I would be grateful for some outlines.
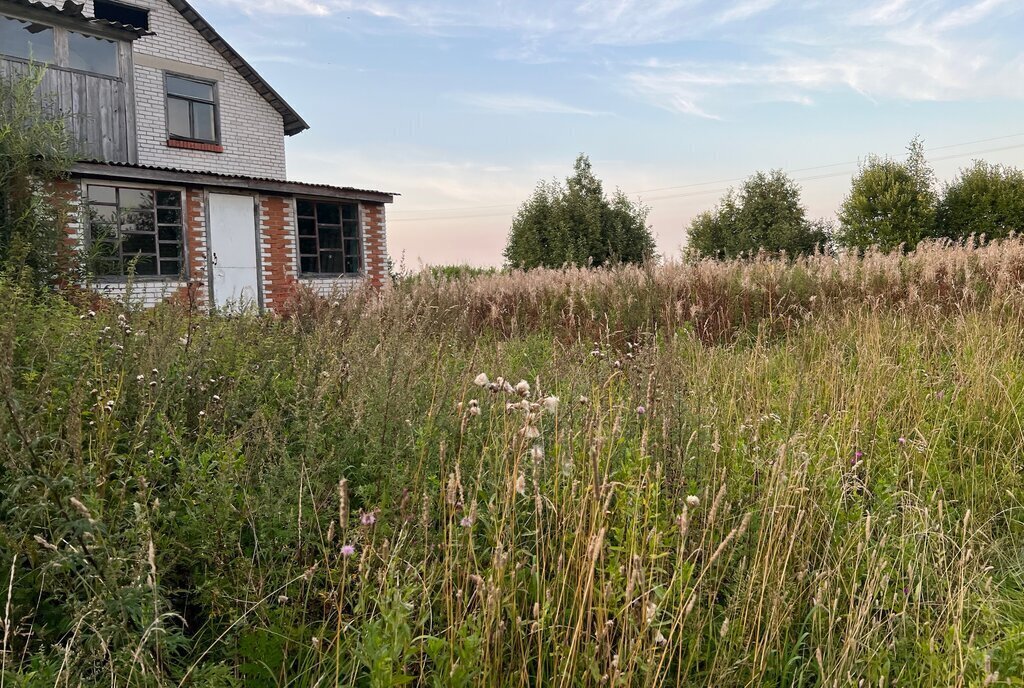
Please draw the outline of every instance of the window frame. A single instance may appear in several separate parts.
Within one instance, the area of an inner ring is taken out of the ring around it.
[[[326,199],[302,196],[295,197],[293,206],[295,222],[296,258],[299,277],[309,279],[328,278],[365,277],[365,243],[363,233],[363,205],[360,201],[337,199]],[[358,269],[354,272],[328,272],[320,270],[321,257],[324,252],[341,254],[341,263],[343,267],[348,256],[345,246],[346,239],[344,230],[346,222],[355,224],[358,253]],[[317,204],[337,205],[339,214],[339,224],[322,223],[329,227],[337,226],[341,234],[341,248],[323,250],[320,245],[320,222],[317,214]],[[303,267],[303,258],[313,257],[313,254],[303,253],[301,243],[303,238],[315,238],[317,245],[317,271],[306,271]],[[299,222],[303,219],[314,219],[315,237],[302,236]],[[313,203],[314,215],[299,215],[299,202]],[[354,206],[356,211],[354,220],[345,220],[342,207],[346,205]]]
[[[218,81],[172,71],[163,71],[165,126],[168,140],[186,141],[198,143],[220,145],[222,136],[221,124],[219,83]],[[210,105],[213,109],[214,131],[214,139],[208,139],[184,136],[172,133],[170,127],[170,111],[169,102],[171,98],[184,101],[189,104],[189,127],[191,133],[195,134],[195,123],[192,103],[196,102]],[[211,86],[213,97],[212,101],[197,97],[171,94],[168,87],[168,81],[171,77]]]
[[[35,62],[46,67],[69,72],[91,75],[128,84],[131,76],[131,46],[122,37],[95,27],[84,27],[79,25],[47,18],[37,18],[35,13],[22,13],[8,11],[0,11],[0,17],[31,23],[47,28],[52,32],[53,46],[53,58],[44,62],[35,58],[29,59],[10,54],[0,50],[0,58],[27,64]],[[69,36],[71,32],[91,38],[114,42],[116,54],[116,74],[113,75],[72,67],[70,63]]]
[[[92,273],[92,278],[96,283],[119,284],[128,280],[165,283],[186,282],[189,278],[189,252],[186,239],[188,230],[186,209],[187,199],[186,189],[182,187],[154,184],[138,183],[116,179],[82,179],[80,191],[83,211],[82,224],[82,244],[89,253],[95,243],[92,225],[92,215],[90,211],[94,204],[90,201],[88,192],[89,186],[99,186],[108,187],[118,190],[114,207],[120,212],[120,189],[152,192],[154,201],[153,211],[154,229],[156,252],[154,256],[157,274],[134,274],[129,276],[125,271],[127,263],[124,256],[120,226],[117,227],[118,237],[118,258],[121,274],[108,274]],[[158,210],[172,208],[171,206],[160,206],[157,202],[157,192],[178,193],[180,207],[174,208],[180,212],[180,230],[177,242],[161,241],[159,236],[160,224],[158,220]],[[174,274],[160,274],[160,262],[175,259],[169,256],[161,259],[160,246],[161,244],[177,243],[179,270]],[[111,203],[99,203],[100,206],[110,207]],[[151,234],[148,232],[132,232],[132,234]]]

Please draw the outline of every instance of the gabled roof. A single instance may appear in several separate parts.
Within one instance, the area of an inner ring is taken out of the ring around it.
[[[66,0],[58,5],[49,4],[35,0],[3,0],[0,5],[9,4],[34,12],[63,17],[76,21],[84,22],[92,26],[111,30],[127,34],[133,38],[154,34],[146,29],[123,23],[103,19],[91,18],[84,15],[85,3],[76,3],[71,0]]]
[[[284,130],[285,135],[293,135],[308,129],[309,125],[302,118],[256,71],[249,63],[236,52],[186,0],[168,0],[169,4],[177,10],[227,61],[283,118]]]

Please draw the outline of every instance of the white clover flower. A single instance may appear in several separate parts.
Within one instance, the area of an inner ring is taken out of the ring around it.
[[[557,412],[559,404],[559,398],[556,396],[548,396],[543,399],[542,403],[544,410],[552,414],[558,413]]]
[[[696,508],[700,503],[700,498],[696,495],[690,495],[686,497],[686,504],[691,508]]]
[[[488,386],[489,382],[488,376],[484,373],[480,373],[474,380],[474,384],[478,386],[483,387]]]

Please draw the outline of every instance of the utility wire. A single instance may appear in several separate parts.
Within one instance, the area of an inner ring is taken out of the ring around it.
[[[686,189],[694,189],[683,193],[652,196],[643,200],[652,201],[693,197],[726,192],[729,187],[703,189],[698,187],[736,183],[747,177],[732,178],[665,187],[624,192],[629,195]],[[389,214],[388,223],[492,218],[508,216],[509,212],[461,215],[410,217],[412,218],[393,217],[393,213]],[[927,158],[931,162],[996,152],[1024,147],[1024,143]],[[927,151],[946,150],[963,146],[1021,137],[1024,133],[1019,133],[934,147]],[[413,211],[406,212],[428,213],[433,212],[455,212],[479,210],[488,210],[500,208],[508,210],[517,207],[511,204],[495,205]],[[860,161],[848,161],[793,169],[786,172],[793,173],[821,170],[836,167],[858,165]],[[856,172],[855,168],[832,173],[794,178],[797,182],[839,177]],[[905,157],[908,153],[903,153],[892,157]]]

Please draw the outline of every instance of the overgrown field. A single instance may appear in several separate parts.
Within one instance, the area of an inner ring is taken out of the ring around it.
[[[0,459],[0,603],[3,625],[2,685],[111,686],[543,686],[1024,686],[1024,241],[981,248],[924,247],[908,256],[690,265],[406,280],[381,296],[361,293],[332,304],[298,297],[290,317],[207,317],[168,307],[147,312],[85,306],[0,285]]]

